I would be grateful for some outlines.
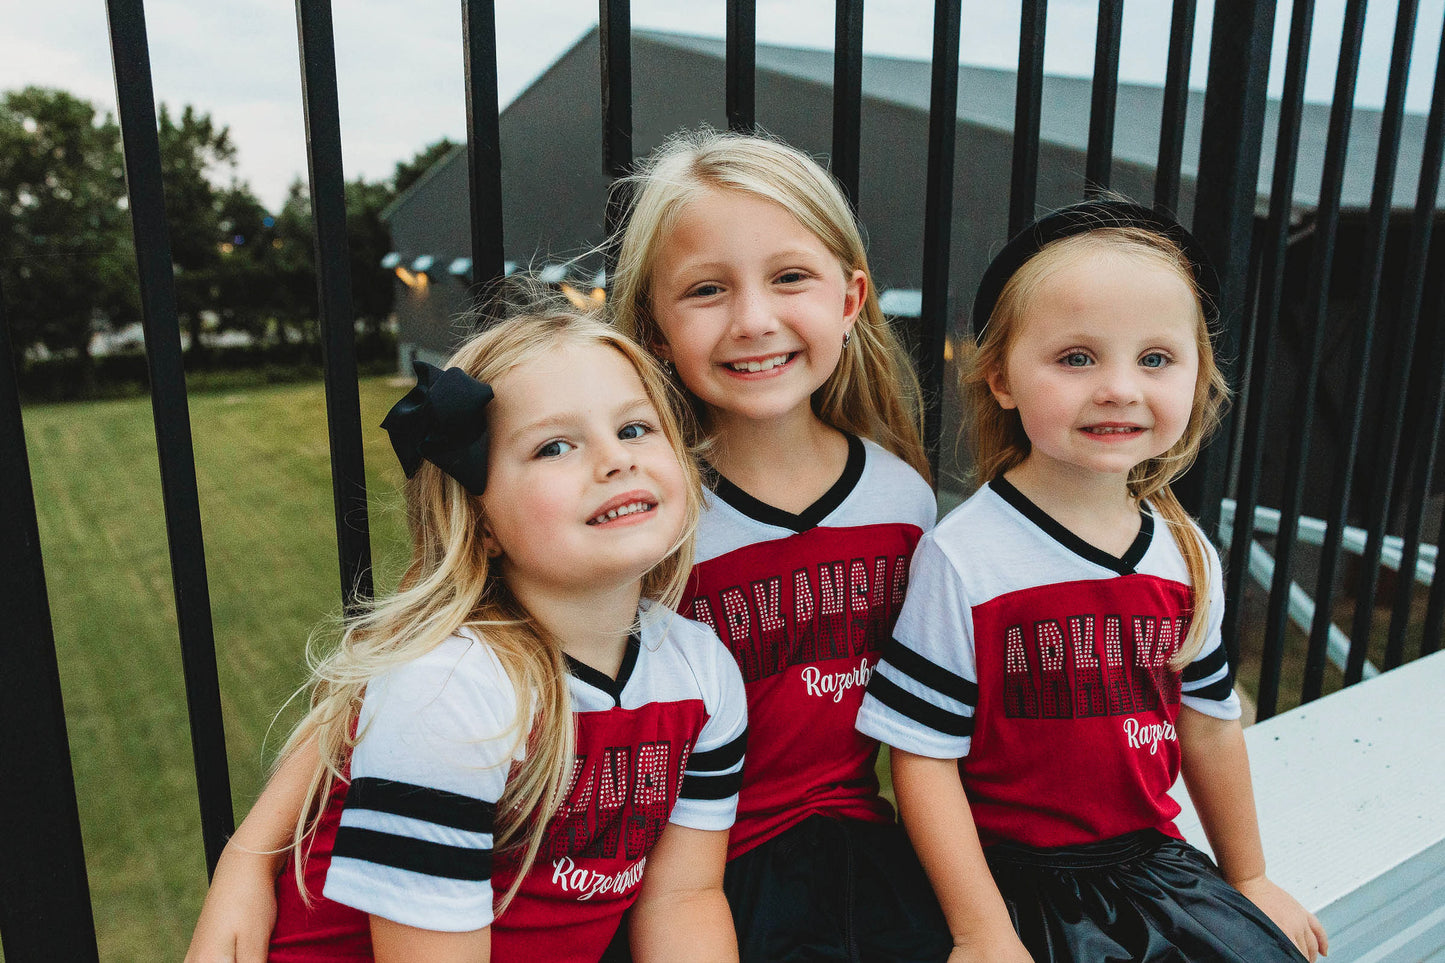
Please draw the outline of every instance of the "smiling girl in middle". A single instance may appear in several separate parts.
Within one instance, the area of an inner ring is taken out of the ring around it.
[[[618,325],[674,367],[675,377],[694,405],[711,483],[699,528],[697,562],[679,611],[715,627],[744,673],[752,728],[725,883],[744,960],[943,960],[951,942],[937,903],[874,773],[879,743],[853,728],[863,689],[899,614],[913,548],[937,515],[917,423],[918,387],[905,353],[879,308],[857,225],[837,184],[818,164],[796,150],[765,138],[701,131],[665,144],[633,179],[634,200],[620,246],[612,300]]]

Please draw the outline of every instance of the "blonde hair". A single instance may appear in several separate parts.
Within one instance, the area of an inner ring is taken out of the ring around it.
[[[308,899],[302,864],[328,795],[364,733],[355,728],[367,684],[381,673],[422,656],[463,628],[471,629],[496,655],[518,694],[519,714],[514,738],[526,744],[525,757],[498,800],[495,850],[521,851],[516,879],[497,907],[499,915],[510,902],[535,859],[548,823],[567,791],[575,753],[575,735],[567,684],[568,671],[559,640],[549,635],[508,590],[499,567],[483,546],[484,504],[428,460],[404,486],[412,558],[393,595],[367,603],[345,621],[338,645],[323,658],[313,660],[308,712],[288,739],[280,758],[314,739],[320,756],[293,833],[294,869],[303,898]],[[635,369],[685,475],[685,527],[668,553],[642,580],[642,596],[675,608],[690,574],[696,524],[701,512],[701,482],[675,413],[680,400],[652,356],[599,318],[556,310],[509,318],[466,341],[445,364],[488,383],[564,344],[603,345],[620,352]]]
[[[1147,499],[1175,535],[1187,567],[1194,598],[1189,632],[1170,664],[1177,671],[1193,659],[1205,642],[1210,576],[1207,551],[1200,532],[1169,486],[1192,465],[1203,443],[1218,426],[1228,399],[1228,386],[1214,358],[1203,293],[1190,260],[1178,244],[1164,233],[1137,226],[1103,226],[1048,242],[1012,274],[1002,289],[989,319],[974,318],[974,324],[986,323],[982,340],[965,361],[963,378],[966,409],[970,412],[975,472],[982,482],[996,477],[1023,463],[1032,448],[1017,410],[1003,408],[995,399],[987,382],[990,375],[1005,372],[1007,359],[1020,324],[1041,288],[1061,269],[1095,252],[1106,250],[1148,261],[1181,277],[1194,297],[1195,339],[1200,359],[1190,415],[1181,438],[1163,454],[1134,466],[1126,481],[1130,496],[1141,502]]]
[[[637,172],[622,182],[632,196],[621,237],[612,287],[614,322],[627,334],[648,347],[666,343],[652,305],[652,271],[661,250],[688,204],[707,191],[734,192],[778,204],[821,242],[837,260],[845,276],[860,269],[868,278],[865,300],[837,368],[811,398],[817,417],[834,428],[870,438],[901,457],[927,479],[931,474],[921,439],[922,404],[918,381],[904,347],[879,306],[859,229],[846,199],[829,174],[807,155],[773,139],[704,129],[676,134],[653,153]]]

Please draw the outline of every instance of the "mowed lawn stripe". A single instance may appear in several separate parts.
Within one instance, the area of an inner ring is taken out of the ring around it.
[[[145,398],[121,401],[26,408],[25,420],[94,907],[103,961],[180,959],[204,894],[205,875],[150,404]],[[208,575],[236,813],[241,818],[263,780],[262,741],[277,709],[304,678],[304,640],[320,618],[339,611],[340,595],[322,387],[319,383],[193,397],[190,405]],[[371,529],[380,585],[393,584],[404,559],[405,538],[397,491],[402,479],[383,432],[375,427],[405,385],[384,378],[362,382],[363,437],[372,496]],[[297,716],[292,712],[279,723],[268,748],[273,750]]]

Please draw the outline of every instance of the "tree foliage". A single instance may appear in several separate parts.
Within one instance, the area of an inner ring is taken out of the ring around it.
[[[139,321],[134,252],[119,129],[111,116],[63,90],[32,87],[0,94],[0,292],[16,349],[45,350],[87,357],[93,332]],[[204,351],[204,329],[242,330],[258,341],[316,338],[317,285],[310,197],[304,182],[294,182],[280,210],[272,214],[237,176],[238,153],[228,128],[189,105],[175,112],[163,103],[156,118],[178,317],[193,352]],[[374,330],[392,311],[394,280],[379,264],[392,244],[381,212],[456,145],[443,138],[400,163],[387,181],[354,180],[345,186],[354,309],[359,323]]]
[[[100,116],[91,104],[62,91],[30,87],[0,97],[0,269],[12,340],[20,351],[44,344],[58,350],[73,350],[87,358],[91,334],[98,322],[122,322],[136,316],[134,266],[125,208],[124,168],[118,128],[109,115]]]

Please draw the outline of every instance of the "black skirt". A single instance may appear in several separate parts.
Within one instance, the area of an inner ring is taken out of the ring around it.
[[[1298,963],[1305,957],[1265,914],[1221,877],[1215,865],[1196,848],[1151,829],[1085,845],[1048,849],[996,844],[985,853],[1018,934],[1036,963]]]

